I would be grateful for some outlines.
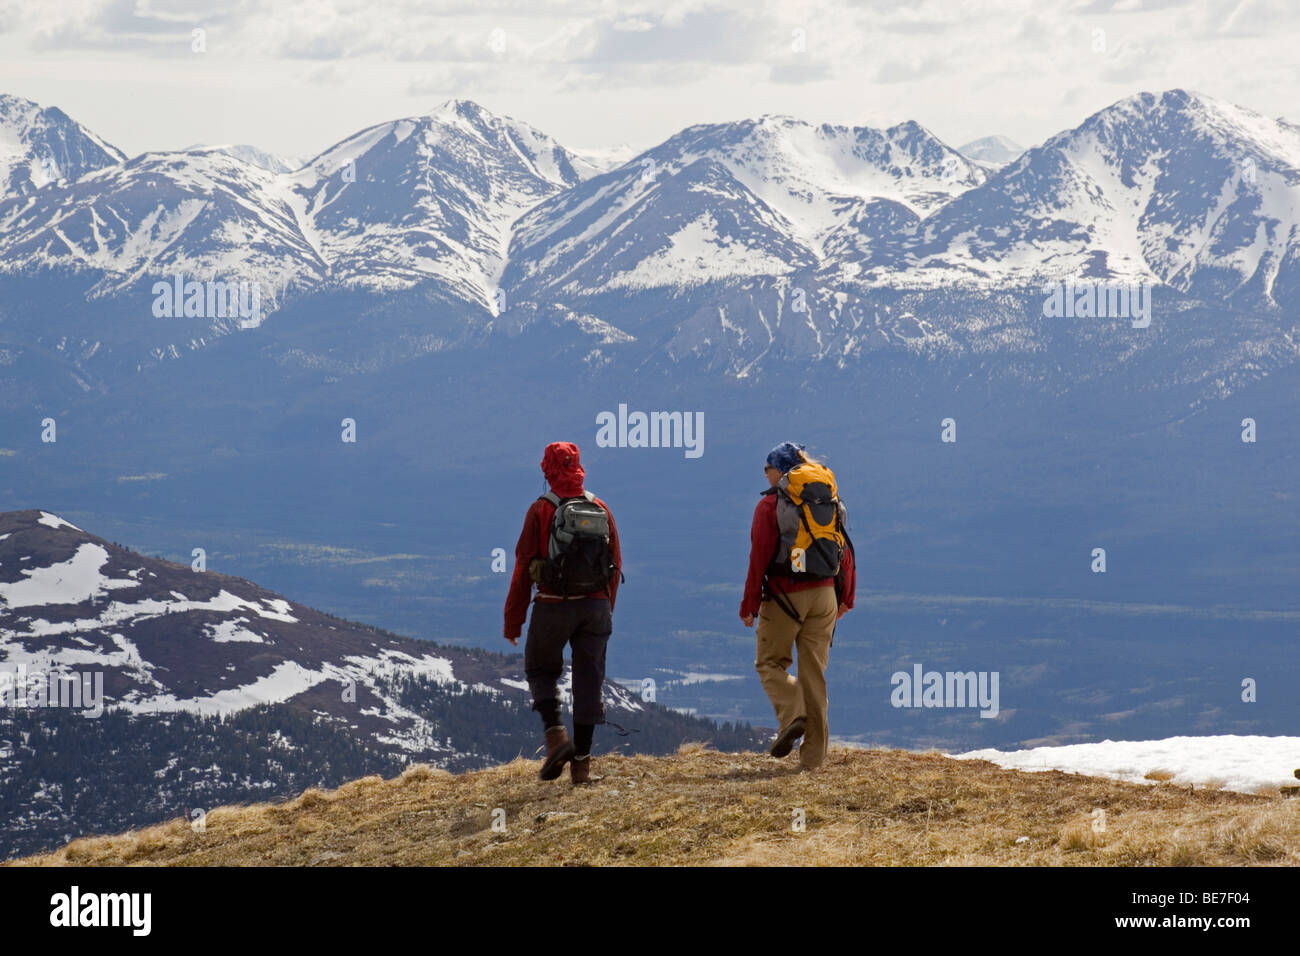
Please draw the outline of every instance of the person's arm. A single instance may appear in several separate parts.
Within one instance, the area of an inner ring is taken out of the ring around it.
[[[854,555],[852,550],[846,547],[841,564],[842,574],[842,584],[840,596],[840,607],[842,612],[853,609],[855,599],[856,577],[856,568]]]
[[[751,529],[751,546],[747,576],[739,616],[743,619],[752,618],[758,614],[761,603],[763,578],[777,546],[779,535],[775,518],[775,496],[768,495],[763,497],[755,508]]]
[[[621,579],[622,559],[620,542],[614,519],[608,505],[601,501],[600,503],[606,512],[609,523],[611,559],[618,570],[607,588],[612,612],[614,606]]]
[[[529,575],[529,564],[535,558],[540,556],[537,550],[539,537],[538,514],[537,502],[527,512],[522,530],[515,549],[516,560],[504,612],[504,637],[514,643],[521,633],[531,596],[533,583]]]

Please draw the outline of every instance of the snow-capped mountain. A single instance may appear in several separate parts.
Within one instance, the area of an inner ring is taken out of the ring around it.
[[[684,287],[754,275],[773,276],[820,264],[847,248],[864,248],[882,237],[871,230],[915,221],[984,181],[984,171],[947,147],[917,123],[904,123],[886,130],[809,124],[786,117],[770,116],[757,120],[691,127],[611,172],[590,179],[536,208],[517,223],[505,283],[521,297],[530,298],[547,290],[566,295],[592,294],[606,289]]]
[[[262,150],[254,146],[246,144],[205,145],[196,144],[185,148],[184,152],[198,152],[219,151],[274,173],[285,173],[294,171],[304,165],[304,161],[296,157],[282,156]]]
[[[584,179],[596,174],[608,172],[625,164],[634,158],[638,151],[628,143],[622,142],[613,147],[601,148],[571,149],[571,153],[575,155],[587,165],[587,170],[580,169]]]
[[[426,116],[393,121],[366,129],[327,150],[282,181],[283,194],[297,205],[301,229],[329,267],[332,281],[378,289],[404,288],[432,278],[465,299],[496,312],[497,294],[513,223],[522,213],[553,194],[574,186],[596,170],[526,123],[494,115],[468,100],[451,100]]]
[[[103,673],[105,709],[135,714],[182,713],[225,716],[257,705],[300,702],[316,713],[361,726],[374,745],[446,758],[459,755],[427,721],[403,706],[376,681],[399,674],[465,690],[515,697],[521,681],[513,669],[486,667],[457,651],[335,620],[243,580],[139,555],[89,534],[47,511],[0,513],[0,661],[9,672],[20,665],[33,674],[94,670]],[[626,712],[642,712],[643,705],[612,683],[607,689],[607,706]]]
[[[314,286],[328,275],[328,266],[305,239],[293,207],[281,188],[278,175],[218,151],[145,153],[121,164],[105,167],[72,182],[0,203],[0,242],[7,271],[58,270],[84,276],[88,299],[109,295],[137,296],[141,318],[151,314],[153,285],[179,276],[197,280],[254,281],[260,284],[264,312],[271,312],[284,293]],[[233,321],[214,319],[189,330],[198,338],[208,329],[228,328]]]
[[[993,135],[974,140],[958,148],[958,152],[969,159],[994,169],[1000,168],[1018,157],[1024,152],[1024,148],[1005,136]]]
[[[414,640],[324,614],[242,579],[142,555],[90,534],[47,511],[0,512],[0,774],[6,783],[0,818],[8,839],[0,845],[0,855],[128,819],[156,819],[224,799],[247,799],[396,767],[412,759],[455,770],[486,766],[532,750],[539,735],[520,658]],[[626,747],[639,752],[670,752],[684,740],[719,734],[733,747],[759,740],[749,729],[722,729],[646,702],[612,681],[603,692],[610,720],[636,729]],[[70,747],[103,766],[58,759]],[[602,730],[597,749],[610,750],[612,735]],[[567,699],[571,678],[566,674],[559,691]]]
[[[1116,279],[1145,282],[1213,307],[1293,309],[1300,305],[1300,128],[1198,95],[1178,90],[1123,99],[991,173],[911,122],[883,129],[808,124],[782,116],[692,127],[606,172],[525,124],[455,99],[426,115],[379,124],[346,139],[292,172],[275,173],[221,148],[149,154],[0,201],[0,312],[10,301],[14,346],[71,356],[81,388],[111,388],[104,366],[131,373],[148,363],[202,349],[238,326],[238,318],[181,313],[165,322],[104,321],[72,300],[53,324],[18,304],[73,292],[129,318],[147,316],[159,281],[249,281],[260,289],[260,320],[297,299],[305,303],[276,359],[301,368],[378,367],[397,358],[454,348],[550,322],[594,336],[588,364],[608,361],[605,345],[638,342],[672,362],[691,355],[736,375],[749,374],[761,357],[850,364],[878,348],[932,349],[978,331],[968,320],[937,315],[937,299],[898,306],[890,296],[935,292],[976,298],[979,315],[1003,293],[1035,293],[1045,280]],[[1034,330],[1010,327],[998,341],[1024,344]]]
[[[76,180],[85,173],[121,162],[125,159],[124,154],[55,107],[43,108],[34,102],[0,92],[0,200],[13,196],[26,195],[44,186]]]
[[[1161,283],[1212,302],[1235,300],[1248,304],[1298,304],[1300,293],[1300,129],[1198,94],[1176,91],[1133,96],[1093,115],[1077,128],[1059,134],[1021,156],[978,189],[958,197],[885,253],[866,263],[862,278],[875,284],[926,286],[1031,284],[1043,278],[1112,278]]]
[[[213,148],[149,153],[33,196],[18,196],[0,204],[0,260],[9,275],[69,270],[85,275],[88,298],[111,294],[140,296],[147,313],[153,283],[175,278],[253,282],[260,288],[262,315],[276,311],[285,296],[326,285],[393,291],[432,280],[457,298],[494,311],[511,225],[521,212],[596,170],[526,124],[491,114],[469,101],[453,100],[425,116],[393,121],[367,129],[332,147],[295,172],[277,173],[238,149]],[[186,329],[179,348],[201,344],[228,329],[229,322],[205,322]]]

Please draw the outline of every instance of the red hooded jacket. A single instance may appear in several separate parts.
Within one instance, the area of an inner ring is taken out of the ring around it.
[[[520,637],[534,585],[528,571],[530,561],[547,555],[551,525],[556,507],[545,499],[540,498],[529,507],[516,548],[516,561],[504,612],[504,635],[507,639]],[[585,473],[580,463],[578,446],[567,442],[558,442],[547,445],[541,465],[552,491],[561,498],[582,496]],[[597,497],[593,501],[604,509],[609,519],[611,556],[616,567],[622,567],[620,544],[614,519],[607,504]],[[613,609],[620,579],[614,577],[607,589],[580,597],[608,597]],[[567,598],[550,594],[537,584],[536,601],[559,601]]]
[[[776,510],[777,498],[775,494],[768,493],[762,496],[755,509],[751,529],[751,547],[748,572],[739,616],[758,616],[761,601],[769,596],[764,589],[764,576],[776,552],[780,539]],[[850,610],[855,606],[856,571],[852,550],[845,549],[841,565],[843,587],[839,602]],[[784,593],[815,587],[834,587],[834,579],[799,580],[774,575],[770,578]]]

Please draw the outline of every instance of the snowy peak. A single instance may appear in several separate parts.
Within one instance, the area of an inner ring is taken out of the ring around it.
[[[826,124],[815,125],[781,116],[766,116],[754,121],[691,128],[649,154],[707,155],[719,161],[776,208],[782,208],[793,221],[808,220],[823,212],[827,203],[846,198],[870,201],[886,199],[905,204],[922,215],[985,180],[985,174],[917,123],[909,121],[884,130]],[[809,223],[814,230],[825,223]]]
[[[575,167],[585,179],[597,174],[612,171],[632,160],[639,152],[629,144],[624,142],[612,147],[596,149],[569,150],[576,158]]]
[[[1024,284],[1046,277],[1112,278],[1161,283],[1204,298],[1271,306],[1295,301],[1300,289],[1300,139],[1294,127],[1201,95],[1175,90],[1159,94],[1142,93],[1119,102],[1021,155],[981,187],[957,198],[903,242],[904,257],[874,263],[914,274],[922,267],[930,283]]]
[[[960,147],[958,151],[969,159],[996,169],[1014,160],[1024,152],[1024,148],[1005,136],[994,135],[974,140]]]
[[[507,281],[526,295],[538,294],[543,286],[578,294],[628,284],[643,288],[694,284],[753,275],[779,275],[801,268],[829,264],[843,250],[869,247],[882,236],[857,234],[857,230],[914,221],[985,181],[986,172],[943,144],[919,124],[907,122],[885,130],[810,124],[784,116],[765,116],[755,120],[693,126],[610,172],[591,178],[526,214],[515,230]],[[889,215],[868,207],[887,204]]]
[[[1132,161],[1132,157],[1180,145],[1175,140],[1180,137],[1202,150],[1237,160],[1251,155],[1257,160],[1294,169],[1300,166],[1300,129],[1282,120],[1271,119],[1251,110],[1200,94],[1177,89],[1159,93],[1140,93],[1120,101],[1092,115],[1076,129],[1062,132],[1043,145],[1068,150],[1078,143],[1091,140],[1101,145],[1112,162]]]
[[[287,179],[304,230],[338,282],[381,289],[404,288],[425,280],[436,281],[460,297],[495,312],[498,286],[513,223],[525,210],[580,181],[579,161],[549,137],[524,123],[494,115],[468,100],[450,100],[427,115],[396,120],[368,128],[329,148]]]
[[[958,289],[980,295],[1062,279],[1116,279],[1157,284],[1230,307],[1300,308],[1300,127],[1197,94],[1176,90],[1129,96],[998,167],[951,149],[920,124],[906,121],[885,129],[808,123],[782,115],[692,126],[613,168],[583,159],[533,127],[463,99],[448,100],[425,114],[382,123],[357,132],[291,172],[276,171],[284,162],[237,145],[145,154],[123,163],[110,146],[79,178],[33,186],[30,144],[22,146],[27,179],[0,203],[0,272],[13,279],[47,273],[78,273],[88,296],[125,296],[176,277],[257,283],[263,318],[298,292],[413,293],[410,302],[454,302],[446,329],[419,328],[420,348],[447,348],[515,306],[582,314],[637,338],[642,332],[617,310],[630,292],[690,290],[757,282],[778,298],[788,276],[804,272],[793,287],[851,296],[873,289]],[[187,320],[124,333],[131,367],[203,347],[237,325],[233,318]],[[69,142],[79,128],[60,113],[7,96],[0,131],[58,128]],[[733,287],[719,292],[748,349],[776,327]],[[790,320],[800,347],[829,356],[821,336],[831,311]],[[694,352],[721,340],[715,311],[688,340]],[[77,346],[102,366],[118,346],[82,333]],[[991,136],[966,147],[987,157],[1019,147]],[[900,327],[891,319],[881,319],[883,336]]]
[[[0,199],[28,194],[49,184],[76,180],[87,172],[121,162],[125,155],[55,107],[44,108],[29,100],[6,94],[0,94]]]
[[[512,225],[522,212],[596,171],[531,126],[493,114],[468,100],[451,100],[424,116],[391,121],[359,132],[290,172],[291,162],[245,146],[194,147],[183,151],[146,153],[126,163],[118,152],[105,153],[94,175],[58,183],[29,197],[30,182],[0,205],[0,256],[8,273],[62,270],[86,273],[89,296],[117,295],[175,278],[253,283],[260,290],[259,321],[295,292],[332,283],[389,292],[432,282],[446,295],[497,312],[498,288]],[[149,355],[173,355],[225,333],[235,323],[219,318],[180,329],[178,342],[149,342]],[[10,120],[0,130],[35,130],[39,117],[63,115],[11,97],[2,101]]]
[[[577,167],[581,165],[586,171],[587,164],[548,136],[524,122],[492,113],[473,101],[464,99],[450,99],[439,106],[425,117],[448,134],[460,133],[478,141],[486,152],[508,155],[512,150],[518,154],[518,158],[540,178],[559,188],[571,187],[582,178]]]
[[[302,160],[292,157],[283,157],[246,144],[205,145],[197,144],[186,148],[185,152],[199,153],[212,152],[220,152],[274,173],[287,173],[300,168],[303,164]]]
[[[456,117],[473,123],[488,124],[493,117],[490,113],[474,101],[463,98],[450,98],[431,110],[428,115],[439,120],[444,120]]]
[[[61,268],[84,272],[91,278],[90,296],[138,291],[180,276],[198,280],[246,281],[260,284],[260,311],[270,313],[286,292],[318,282],[324,274],[324,266],[300,233],[293,208],[280,195],[275,174],[218,150],[191,152],[153,152],[95,171],[74,182],[0,203],[0,249],[8,269]],[[185,330],[185,334],[229,331],[239,321],[233,316],[207,316],[199,325]]]
[[[777,275],[814,264],[814,255],[795,238],[791,222],[752,192],[724,163],[703,157],[671,172],[647,174],[649,168],[631,164],[593,182],[603,182],[602,196],[619,195],[613,202],[587,203],[573,191],[561,197],[561,215],[551,222],[530,217],[521,223],[517,249],[525,250],[508,281],[529,286],[542,283],[565,292],[579,292],[587,288],[646,289],[666,286],[689,287],[728,277]]]

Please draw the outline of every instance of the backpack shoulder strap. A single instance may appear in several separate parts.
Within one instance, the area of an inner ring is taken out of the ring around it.
[[[545,500],[551,503],[553,506],[558,507],[561,500],[554,492],[549,491],[540,496],[538,500]]]
[[[837,495],[837,525],[839,530],[846,542],[848,549],[853,555],[856,561],[856,554],[853,542],[848,532],[846,521],[847,511],[842,502]]]
[[[588,490],[583,490],[583,497],[589,502],[594,502],[596,495],[595,497],[594,493]]]

